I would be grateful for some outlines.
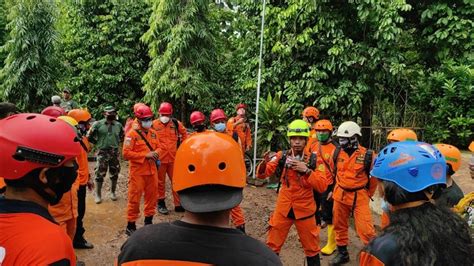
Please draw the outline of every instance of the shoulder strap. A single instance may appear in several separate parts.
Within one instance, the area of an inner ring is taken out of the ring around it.
[[[177,119],[175,118],[173,118],[171,119],[175,127],[175,133],[178,139],[177,142],[177,147],[179,147],[181,143],[181,137],[179,133],[179,123]]]
[[[370,176],[370,172],[372,163],[373,154],[373,150],[368,149],[365,154],[364,159],[364,168],[366,173],[368,177]]]
[[[311,153],[308,164],[308,168],[314,171],[315,170],[317,166],[317,162],[316,157],[317,159],[317,154],[315,152],[311,152]]]
[[[141,131],[136,129],[134,130],[138,133],[141,138],[145,143],[150,151],[154,151],[152,147],[145,137],[143,135]]]
[[[340,154],[341,148],[340,146],[336,146],[336,148],[333,154],[334,174],[333,172],[334,177],[337,177],[337,162],[339,154]]]
[[[278,163],[278,164],[277,168],[275,172],[278,177],[279,178],[280,178],[282,173],[285,166],[288,150],[283,150],[282,153],[282,155]]]

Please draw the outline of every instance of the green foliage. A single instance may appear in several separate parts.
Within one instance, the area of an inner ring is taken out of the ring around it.
[[[87,2],[70,1],[63,5],[64,20],[62,24],[63,32],[62,48],[66,77],[61,81],[60,86],[71,88],[75,99],[83,106],[87,106],[97,117],[102,111],[104,106],[115,105],[122,117],[131,113],[131,107],[143,97],[141,86],[141,79],[146,70],[149,61],[146,50],[146,46],[141,43],[139,38],[147,28],[148,17],[150,13],[149,6],[143,1],[107,1],[101,4],[91,4]]]
[[[161,101],[166,100],[174,102],[180,100],[180,108],[182,112],[186,113],[185,108],[188,101],[196,107],[213,105],[213,92],[217,87],[213,80],[213,73],[216,69],[215,36],[212,23],[209,19],[209,0],[190,1],[170,0],[160,0],[153,3],[153,12],[150,18],[150,29],[143,35],[142,40],[148,45],[151,61],[148,69],[143,77],[144,89],[146,93],[146,99],[155,109]]]
[[[57,60],[56,47],[58,35],[55,27],[55,23],[57,16],[57,8],[53,1],[18,0],[10,9],[8,17],[9,21],[7,29],[10,30],[9,39],[0,49],[8,54],[3,68],[0,72],[0,94],[7,101],[13,102],[20,108],[26,111],[37,111],[49,103],[50,96],[54,93],[58,62]]]
[[[419,83],[418,98],[418,107],[432,118],[427,125],[427,138],[435,142],[445,142],[454,144],[464,148],[472,139],[474,135],[474,108],[472,108],[472,99],[474,99],[474,70],[472,66],[462,65],[457,65],[452,62],[446,62],[439,70],[433,73],[425,80]]]
[[[3,46],[8,39],[8,31],[6,30],[7,20],[7,15],[8,13],[6,5],[5,0],[0,0],[0,46]],[[7,53],[2,49],[0,49],[0,68],[1,70],[4,66],[4,60],[6,59]],[[2,96],[0,94],[0,100]]]
[[[277,92],[272,98],[271,94],[267,94],[267,99],[261,99],[259,106],[259,117],[258,146],[258,153],[261,154],[269,150],[276,151],[284,149],[288,147],[288,139],[286,135],[287,127],[290,121],[289,110],[289,105],[285,103],[281,103],[281,92]]]

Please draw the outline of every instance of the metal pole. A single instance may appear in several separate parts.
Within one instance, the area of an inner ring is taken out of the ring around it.
[[[253,179],[257,178],[256,177],[257,163],[257,148],[258,126],[259,106],[260,94],[261,78],[262,62],[263,48],[264,28],[265,16],[266,0],[263,0],[263,5],[261,23],[260,44],[259,60],[258,77],[257,89],[256,108],[255,130],[254,135],[254,144],[253,165],[254,169],[253,170]]]

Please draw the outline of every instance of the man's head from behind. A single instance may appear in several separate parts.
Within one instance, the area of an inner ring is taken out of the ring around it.
[[[242,192],[246,182],[246,176],[245,165],[242,156],[241,148],[231,137],[225,134],[214,132],[205,132],[192,136],[183,142],[177,152],[174,168],[174,173],[173,188],[179,194],[183,208],[188,212],[197,213],[209,213],[229,210],[238,205],[242,200],[243,196]]]

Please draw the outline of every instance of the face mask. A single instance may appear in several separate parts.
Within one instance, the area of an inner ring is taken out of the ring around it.
[[[116,120],[116,115],[115,114],[111,114],[106,116],[107,120],[111,121]]]
[[[339,138],[338,140],[341,147],[343,148],[347,147],[349,143],[349,139],[347,138]]]
[[[358,147],[358,142],[357,137],[352,137],[350,138],[339,138],[339,142],[340,146],[344,149],[357,149]]]
[[[224,132],[226,128],[226,125],[223,123],[218,123],[214,125],[214,129],[218,132]]]
[[[161,115],[160,120],[163,124],[167,124],[170,120],[170,117],[166,116],[162,116]]]
[[[317,137],[318,141],[322,142],[326,142],[329,138],[330,134],[329,133],[317,132],[316,135],[317,133]]]
[[[202,125],[196,125],[193,127],[196,132],[203,132],[205,129],[205,125],[201,124]]]
[[[149,120],[150,121],[141,121],[141,126],[146,129],[147,129],[151,128],[152,124],[153,121]]]
[[[84,124],[81,123],[77,125],[77,129],[78,128],[81,135],[84,136],[87,134],[87,126],[88,125]]]
[[[50,205],[54,205],[58,204],[62,197],[64,193],[68,192],[71,188],[77,177],[77,165],[75,162],[74,167],[65,167],[51,168],[45,172],[47,179],[47,183],[41,185],[43,188],[41,193],[35,189],[40,195],[50,203]],[[54,192],[55,196],[50,195],[44,191],[45,188],[49,188]]]

